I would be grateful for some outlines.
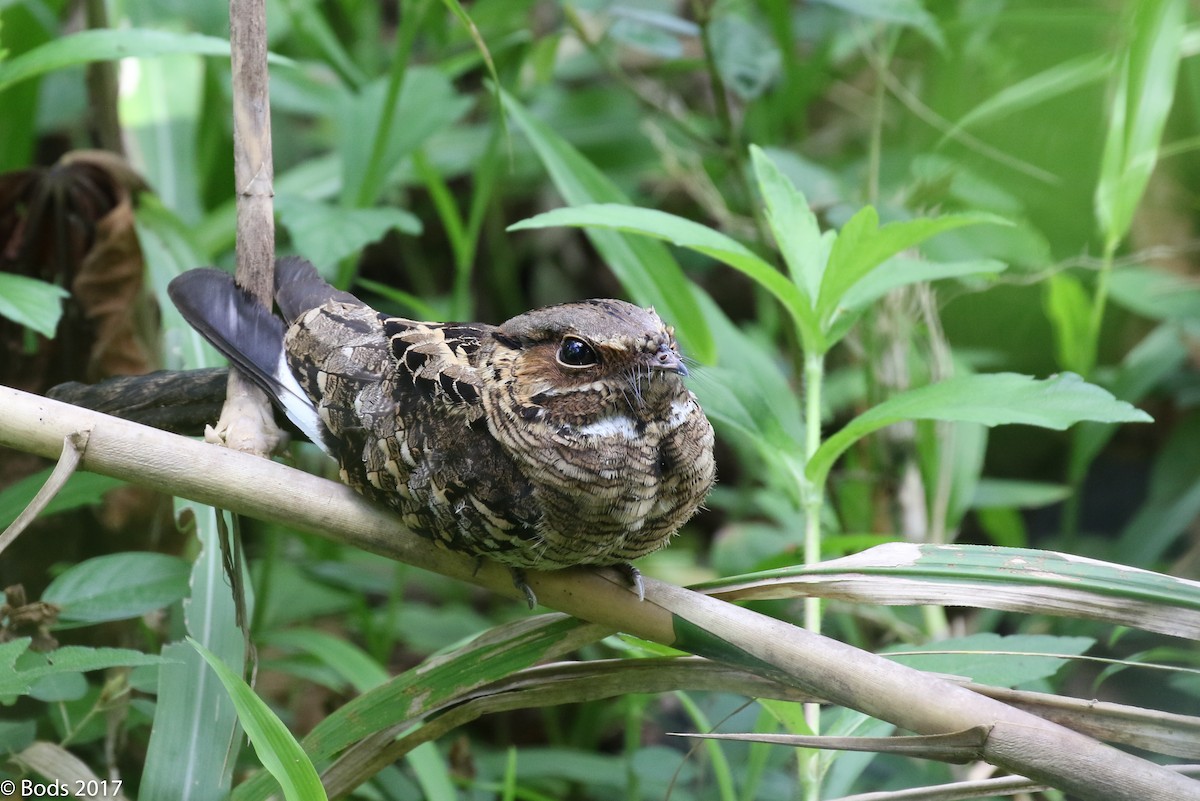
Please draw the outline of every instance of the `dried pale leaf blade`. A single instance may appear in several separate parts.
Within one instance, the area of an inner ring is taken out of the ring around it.
[[[799,566],[707,583],[704,589],[730,599],[780,598],[812,595],[865,603],[892,605],[934,604],[986,608],[1086,618],[1200,640],[1200,583],[1117,564],[1049,551],[969,545],[922,545],[892,542],[856,554],[806,567]]]
[[[885,753],[960,764],[979,759],[989,732],[988,727],[980,726],[949,734],[882,737],[848,737],[745,733],[670,733],[674,736],[702,739],[753,742],[807,748]]]

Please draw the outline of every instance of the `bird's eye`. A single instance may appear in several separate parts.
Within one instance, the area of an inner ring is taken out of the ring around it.
[[[562,340],[557,355],[558,363],[568,367],[585,367],[597,364],[599,359],[597,354],[591,345],[581,339],[569,335]]]

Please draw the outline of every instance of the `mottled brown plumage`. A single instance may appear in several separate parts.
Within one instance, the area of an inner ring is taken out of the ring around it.
[[[703,501],[714,480],[713,430],[682,378],[686,373],[671,330],[653,312],[619,300],[592,300],[537,309],[501,324],[419,322],[380,314],[349,294],[334,292],[305,261],[283,260],[277,272],[277,300],[289,326],[249,301],[223,272],[195,270],[173,281],[171,293],[187,320],[276,397],[298,426],[340,462],[342,480],[364,495],[397,511],[411,529],[453,550],[485,556],[515,568],[553,569],[573,565],[621,565],[662,547]]]

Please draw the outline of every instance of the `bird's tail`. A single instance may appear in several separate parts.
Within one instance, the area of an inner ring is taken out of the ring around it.
[[[327,450],[326,438],[329,432],[317,413],[315,405],[303,390],[289,369],[284,348],[285,323],[238,286],[230,274],[210,267],[189,271],[175,278],[168,287],[168,294],[184,318],[238,369],[246,375],[280,406],[291,421],[312,441]],[[309,281],[301,281],[302,289],[289,295],[289,313],[298,314],[329,299],[335,290],[316,276],[325,289],[324,298],[317,300],[316,287]],[[316,277],[315,269],[298,259],[285,259],[279,264],[291,276],[296,273],[303,275],[305,266]],[[277,280],[277,285],[283,291],[289,283]],[[310,302],[314,304],[305,308],[299,307]]]

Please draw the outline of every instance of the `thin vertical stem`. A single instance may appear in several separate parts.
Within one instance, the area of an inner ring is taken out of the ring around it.
[[[809,462],[821,444],[821,418],[824,353],[804,353],[805,448],[805,465]],[[802,475],[800,479],[800,492],[805,521],[804,552],[805,565],[821,561],[821,522],[825,492],[824,482],[815,484]],[[798,755],[800,777],[806,801],[817,801],[820,796],[820,770],[821,752],[803,748]],[[819,634],[822,628],[823,605],[820,598],[810,597],[804,601],[804,627],[810,631]],[[820,704],[810,703],[804,705],[804,716],[812,735],[820,734]]]

